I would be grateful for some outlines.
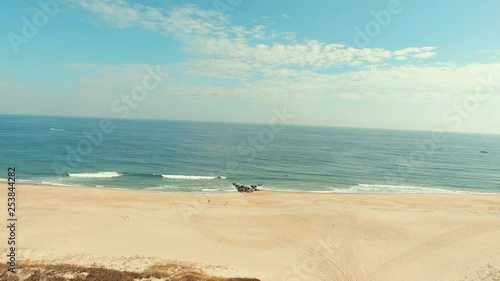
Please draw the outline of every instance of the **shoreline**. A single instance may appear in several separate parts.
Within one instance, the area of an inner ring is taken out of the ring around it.
[[[422,188],[442,191],[444,192],[427,192],[421,191],[417,192],[405,191],[399,191],[359,192],[355,192],[347,191],[350,188],[346,188],[346,191],[337,191],[338,190],[324,191],[292,190],[291,189],[283,190],[278,190],[268,189],[264,187],[260,187],[260,193],[264,192],[275,193],[321,194],[366,194],[370,195],[385,194],[422,194],[433,195],[431,194],[440,195],[487,195],[498,196],[500,195],[500,191],[496,192],[478,192],[462,190],[456,190],[441,188],[422,187]],[[24,180],[16,183],[17,186],[22,185],[73,188],[84,188],[104,190],[118,190],[140,192],[167,193],[179,194],[188,193],[212,194],[225,193],[239,193],[236,189],[232,190],[221,190],[205,191],[201,190],[197,191],[179,191],[159,190],[155,190],[154,187],[144,188],[128,186],[124,187],[110,186],[75,185],[55,184],[37,182],[33,180]],[[0,179],[0,183],[8,183],[5,179]]]

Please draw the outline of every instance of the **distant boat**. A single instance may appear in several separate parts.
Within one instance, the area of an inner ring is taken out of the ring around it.
[[[480,153],[487,153],[489,152],[482,150],[484,151],[480,151]]]

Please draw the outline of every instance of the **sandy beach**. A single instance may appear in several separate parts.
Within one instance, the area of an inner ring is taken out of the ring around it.
[[[137,271],[162,262],[177,261],[192,263],[214,276],[252,277],[267,281],[290,280],[403,280],[410,281],[433,280],[500,280],[500,195],[444,194],[351,194],[260,192],[248,194],[232,193],[163,193],[94,188],[63,187],[35,185],[17,185],[18,215],[18,262],[66,263],[88,266],[100,265],[115,269]],[[3,242],[1,255],[6,256],[7,243]],[[6,202],[7,191],[0,194],[1,202]],[[0,240],[7,241],[7,234],[2,230]]]

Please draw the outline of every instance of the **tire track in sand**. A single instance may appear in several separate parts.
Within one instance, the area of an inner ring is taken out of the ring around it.
[[[281,240],[271,239],[267,239],[270,237],[277,237],[285,239],[287,237],[298,237],[300,240],[306,236],[309,228],[309,223],[306,218],[298,215],[286,215],[252,216],[246,217],[234,216],[230,216],[223,219],[217,219],[205,214],[198,214],[193,220],[196,225],[197,230],[206,237],[217,242],[236,247],[243,248],[263,249],[272,248],[282,248],[286,246]],[[231,234],[230,229],[235,229],[234,226],[241,224],[241,220],[246,220],[246,224],[252,226],[252,229],[241,233],[241,230],[236,230],[237,233]],[[288,228],[287,225],[293,225],[293,228]]]
[[[498,227],[499,226],[490,226],[486,225],[481,227],[465,226],[454,229],[434,236],[394,257],[384,261],[384,262],[368,272],[368,279],[365,278],[366,281],[386,280],[384,277],[396,269],[400,270],[403,267],[409,263],[417,259],[433,253],[451,244],[482,234],[484,234]]]
[[[352,281],[363,280],[365,275],[358,262],[354,254],[354,250],[358,241],[360,240],[360,231],[361,225],[359,221],[353,213],[347,209],[344,204],[339,204],[338,200],[323,199],[322,199],[312,201],[315,206],[338,212],[336,209],[340,206],[342,210],[339,217],[347,219],[348,230],[344,235],[341,243],[338,249],[337,257],[339,265],[346,277],[346,280]],[[334,209],[322,205],[320,201],[334,201],[336,204]],[[362,224],[373,224],[373,220],[364,222]]]

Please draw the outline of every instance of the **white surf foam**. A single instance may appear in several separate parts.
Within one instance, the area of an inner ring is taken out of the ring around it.
[[[493,194],[497,194],[497,193],[477,191],[470,191],[449,189],[443,188],[436,188],[415,186],[395,185],[387,185],[365,184],[359,184],[346,188],[334,188],[330,190],[315,190],[293,189],[287,189],[265,186],[267,187],[259,187],[260,190],[265,191],[285,192],[300,193],[302,192],[307,193],[406,193],[439,194],[477,194],[482,195]]]
[[[79,185],[68,184],[64,183],[48,181],[42,181],[38,183],[41,183],[39,184],[46,185],[56,186],[75,187],[79,187]]]
[[[21,180],[17,179],[16,182],[16,183],[35,184],[47,185],[58,186],[79,186],[65,183],[55,180],[47,180],[43,179],[35,180]],[[7,179],[0,178],[0,182],[7,182]]]
[[[205,192],[218,192],[223,190],[219,189],[215,189],[204,188],[200,189],[200,191]]]
[[[166,179],[170,179],[187,180],[205,180],[222,179],[226,179],[226,177],[218,176],[202,176],[184,175],[168,175],[162,174],[162,177]]]
[[[63,129],[51,128],[49,129],[52,131],[65,131]]]
[[[457,190],[441,188],[424,187],[418,186],[396,185],[389,185],[367,184],[358,184],[345,189],[341,188],[336,188],[331,191],[338,193],[414,193],[451,194],[481,193],[479,192],[470,192],[461,190]]]
[[[158,191],[165,190],[175,190],[180,189],[179,187],[175,186],[168,186],[162,185],[164,186],[148,187],[144,188],[144,190]]]
[[[20,179],[16,178],[15,182],[18,183],[35,183],[35,181],[29,180]],[[8,181],[8,179],[6,178],[0,178],[0,182],[4,182],[7,183]]]
[[[123,175],[116,172],[97,172],[95,173],[68,173],[68,176],[72,177],[81,178],[112,178],[121,176]]]

